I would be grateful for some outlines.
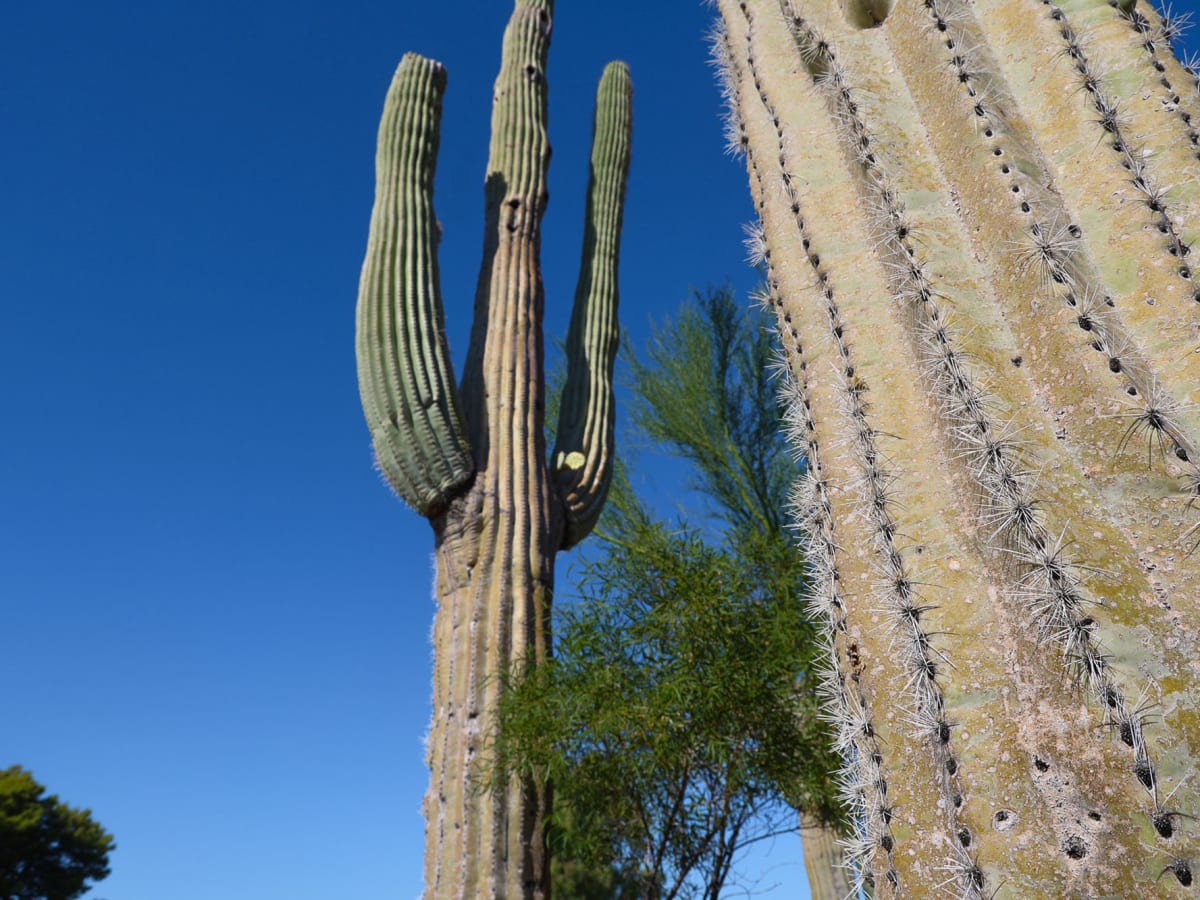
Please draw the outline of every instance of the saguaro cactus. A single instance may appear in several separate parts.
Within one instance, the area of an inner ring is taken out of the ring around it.
[[[730,104],[730,145],[744,153],[761,225],[759,249],[783,343],[792,435],[811,463],[794,503],[817,574],[811,605],[826,626],[829,666],[824,682],[845,763],[840,779],[858,828],[848,847],[851,866],[883,897],[1191,896],[1196,876],[1200,733],[1200,525],[1200,415],[1193,401],[1200,377],[1200,299],[1190,266],[1200,210],[1200,106],[1192,77],[1169,52],[1176,25],[1139,5],[1064,0],[717,0],[722,20],[714,41]]]
[[[520,661],[540,661],[547,652],[554,555],[587,534],[598,516],[609,483],[614,423],[612,370],[617,344],[617,259],[631,132],[631,89],[626,66],[614,62],[605,69],[597,95],[582,265],[568,340],[568,377],[552,460],[548,466],[543,431],[543,291],[539,267],[540,224],[547,200],[546,63],[553,3],[548,0],[518,0],[504,37],[501,70],[495,86],[490,154],[487,171],[484,251],[467,362],[461,386],[456,389],[449,360],[439,291],[432,189],[445,70],[437,63],[409,53],[400,63],[386,100],[379,136],[376,197],[358,301],[357,349],[361,397],[380,468],[397,492],[432,523],[437,561],[433,721],[428,743],[431,783],[425,800],[427,897],[542,897],[548,876],[542,831],[547,786],[528,783],[484,791],[478,777],[501,677]]]

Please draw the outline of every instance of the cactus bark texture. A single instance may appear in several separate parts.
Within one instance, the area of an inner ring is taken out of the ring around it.
[[[839,776],[858,831],[847,847],[850,867],[882,897],[1191,897],[1200,857],[1200,551],[1200,409],[1200,299],[1191,269],[1200,228],[1199,104],[1193,78],[1169,50],[1176,26],[1140,3],[1059,0],[718,0],[721,20],[713,42],[730,104],[730,146],[744,153],[761,225],[758,248],[783,343],[792,436],[811,464],[795,496],[795,513],[817,572],[811,605],[826,627],[829,666],[823,682],[846,765]]]
[[[539,266],[540,226],[547,199],[546,62],[552,15],[551,0],[517,0],[505,37],[494,97],[491,146],[487,172],[484,247],[470,344],[461,386],[454,386],[439,292],[432,189],[445,70],[437,63],[410,53],[401,61],[387,97],[379,133],[376,197],[358,301],[357,349],[360,389],[380,468],[400,496],[432,522],[437,552],[433,720],[427,747],[432,778],[426,797],[426,897],[541,897],[547,894],[548,867],[542,830],[548,802],[548,786],[521,782],[484,789],[482,766],[493,723],[492,712],[503,678],[519,663],[540,661],[548,651],[554,554],[585,536],[598,516],[610,480],[614,421],[612,371],[617,345],[617,256],[631,135],[631,86],[625,64],[609,64],[598,88],[582,266],[568,341],[568,377],[553,457],[548,465],[544,438],[543,291]]]

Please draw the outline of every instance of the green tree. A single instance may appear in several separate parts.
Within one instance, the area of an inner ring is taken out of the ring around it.
[[[0,771],[0,900],[72,900],[83,895],[93,883],[110,875],[108,856],[115,846],[113,837],[92,817],[90,811],[70,807],[53,795],[47,795],[44,787],[19,765]]]
[[[837,822],[838,810],[828,775],[838,765],[819,717],[815,687],[809,678],[814,648],[803,610],[804,561],[782,523],[787,492],[800,470],[783,445],[773,387],[764,373],[772,351],[770,339],[725,288],[697,297],[655,335],[645,362],[632,361],[635,426],[650,442],[687,461],[694,486],[714,521],[706,526],[660,521],[636,498],[623,471],[617,474],[600,528],[601,549],[582,569],[579,601],[560,610],[553,662],[516,683],[501,706],[501,767],[549,777],[555,783],[558,853],[592,878],[611,877],[606,896],[715,898],[728,883],[734,858],[748,843],[796,827],[794,808],[827,825]],[[581,896],[578,879],[570,888],[559,878],[555,886],[562,896]]]
[[[777,384],[771,374],[781,363],[770,316],[747,314],[727,289],[708,292],[683,308],[678,320],[657,334],[647,350],[647,363],[634,363],[634,419],[638,430],[654,444],[691,463],[692,486],[743,548],[760,548],[746,558],[760,556],[778,569],[786,586],[799,560],[788,530],[790,497],[802,469],[784,438]],[[811,891],[814,898],[844,898],[851,890],[842,858],[839,829],[830,827],[830,817],[822,801],[807,804],[816,813],[804,816],[802,836]],[[807,615],[796,620],[803,649],[801,663],[804,672],[813,672],[818,655],[815,631]],[[823,784],[820,797],[827,799],[828,784]],[[809,702],[815,698],[809,684]]]

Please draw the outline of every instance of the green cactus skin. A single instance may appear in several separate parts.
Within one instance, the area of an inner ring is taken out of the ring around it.
[[[795,495],[795,514],[815,571],[811,606],[826,628],[829,666],[821,681],[846,764],[838,778],[859,829],[846,846],[849,865],[883,897],[1192,896],[1200,810],[1200,552],[1200,416],[1194,404],[1200,371],[1196,325],[1200,302],[1190,266],[1200,210],[1196,96],[1190,76],[1168,53],[1170,30],[1151,9],[1084,0],[897,0],[880,24],[864,23],[851,6],[830,0],[717,0],[722,22],[715,41],[730,112],[730,144],[744,152],[762,230],[756,242],[780,331],[790,434],[811,464]]]
[[[588,534],[603,503],[610,477],[613,425],[612,365],[617,336],[617,256],[631,135],[631,83],[624,63],[609,64],[598,88],[583,260],[568,346],[569,373],[553,466],[547,464],[544,433],[543,292],[539,266],[540,225],[547,201],[546,62],[553,10],[550,0],[518,0],[504,36],[501,67],[494,94],[491,146],[486,179],[484,248],[470,346],[460,387],[452,385],[438,284],[432,187],[444,69],[411,53],[402,60],[385,103],[379,141],[377,193],[358,304],[358,357],[362,399],[380,467],[398,493],[433,525],[436,550],[433,719],[427,745],[431,779],[426,798],[426,897],[547,897],[549,872],[543,830],[549,786],[525,782],[490,788],[483,785],[495,703],[505,675],[547,655],[554,555]]]
[[[802,818],[800,826],[805,871],[811,900],[843,900],[856,894],[854,882],[850,871],[844,864],[839,832],[831,826],[805,822]]]
[[[623,206],[621,200],[630,159],[631,95],[626,67],[612,62],[605,70],[598,89],[586,213],[583,255],[567,342],[568,370],[552,456],[552,470],[559,492],[565,498],[567,518],[564,546],[571,547],[588,534],[599,517],[611,475],[615,420],[613,367],[619,344],[619,328],[616,315],[618,258]]]
[[[446,83],[446,70],[436,62],[407,53],[396,70],[379,131],[376,194],[368,241],[369,250],[361,275],[356,346],[361,398],[381,471],[398,494],[424,516],[433,512],[474,475],[449,358],[437,265],[437,226],[432,200],[442,96]],[[395,301],[398,297],[410,300],[402,306]]]

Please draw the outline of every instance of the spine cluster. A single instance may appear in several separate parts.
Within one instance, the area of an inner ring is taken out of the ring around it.
[[[1178,260],[1178,276],[1188,282],[1194,300],[1200,303],[1200,290],[1191,286],[1192,272],[1186,260],[1191,251],[1190,245],[1181,238],[1177,225],[1169,211],[1168,191],[1152,168],[1152,161],[1135,135],[1130,134],[1119,102],[1106,90],[1104,70],[1089,57],[1085,39],[1073,26],[1064,10],[1051,0],[1039,0],[1057,26],[1063,44],[1062,51],[1074,68],[1084,95],[1094,110],[1095,121],[1102,131],[1104,143],[1118,156],[1139,201],[1146,207],[1155,228],[1162,236],[1166,251]],[[1191,127],[1191,116],[1179,106],[1182,102],[1165,74],[1165,67],[1155,59],[1160,84],[1169,94],[1169,104],[1182,118],[1187,128],[1188,138],[1200,158],[1200,132]],[[1149,26],[1144,16],[1135,9],[1130,12],[1131,19]],[[1155,56],[1157,43],[1147,36],[1146,45],[1149,53]]]
[[[1174,59],[1173,48],[1190,23],[1190,13],[1177,14],[1169,7],[1148,14],[1133,0],[1109,0],[1109,3],[1136,34],[1142,49],[1155,74],[1155,80],[1164,93],[1164,107],[1180,119],[1196,160],[1200,160],[1200,131],[1193,124],[1193,113],[1170,77],[1164,56]],[[1192,81],[1190,89],[1200,97],[1200,75],[1194,62],[1187,62],[1183,68]]]
[[[1077,226],[1047,228],[1037,222],[1031,228],[1031,246],[1027,255],[1059,286],[1066,304],[1076,313],[1075,322],[1087,335],[1090,346],[1108,356],[1108,369],[1121,376],[1129,410],[1121,415],[1129,422],[1121,449],[1127,445],[1145,443],[1149,456],[1169,454],[1185,466],[1185,492],[1190,501],[1200,495],[1200,468],[1195,441],[1178,417],[1179,404],[1155,376],[1147,362],[1136,357],[1136,342],[1121,328],[1113,299],[1085,280],[1073,262],[1081,233]],[[1118,100],[1107,91],[1105,70],[1088,55],[1086,34],[1079,34],[1064,9],[1051,0],[1039,0],[1060,34],[1063,55],[1069,59],[1087,103],[1092,107],[1103,144],[1117,154],[1134,198],[1144,209],[1153,229],[1162,236],[1162,246],[1174,261],[1176,272],[1194,301],[1200,304],[1200,288],[1194,284],[1194,272],[1188,260],[1193,247],[1182,235],[1181,221],[1155,160],[1130,126]],[[1180,119],[1196,159],[1200,159],[1200,134],[1170,80],[1159,51],[1169,51],[1187,21],[1164,11],[1156,26],[1135,4],[1124,8],[1114,0],[1110,3],[1134,30],[1165,94],[1161,108]],[[1184,541],[1200,526],[1198,522],[1185,530]]]

